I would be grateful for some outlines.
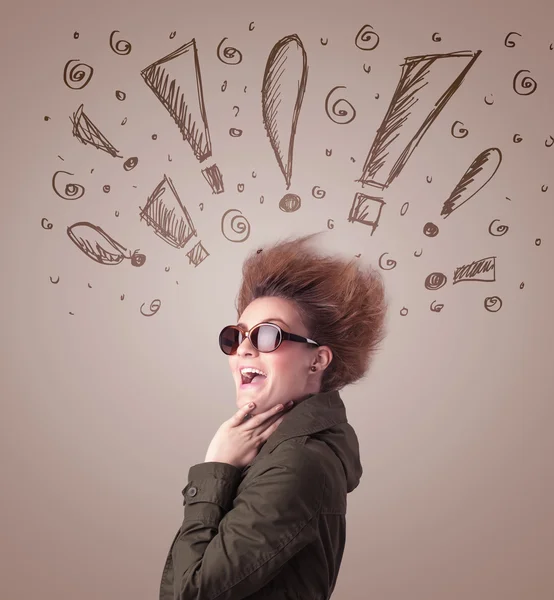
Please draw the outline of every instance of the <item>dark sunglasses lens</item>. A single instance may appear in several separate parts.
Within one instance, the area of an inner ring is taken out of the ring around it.
[[[270,352],[276,349],[279,345],[281,337],[280,330],[276,327],[269,325],[261,325],[253,330],[251,334],[252,343],[260,352]]]
[[[219,341],[220,347],[224,353],[229,355],[235,352],[239,345],[242,340],[242,335],[240,331],[231,327],[225,327],[221,332],[219,337]],[[239,340],[239,335],[241,339]]]

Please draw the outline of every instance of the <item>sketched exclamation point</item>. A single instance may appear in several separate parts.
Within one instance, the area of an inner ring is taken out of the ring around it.
[[[290,186],[292,175],[294,142],[297,124],[306,86],[308,72],[307,61],[307,56],[301,41],[297,35],[293,34],[285,37],[278,41],[270,52],[265,69],[261,93],[262,97],[262,110],[264,125],[279,166],[285,178],[287,191]],[[300,197],[294,194],[285,194],[281,200],[279,206],[284,212],[294,212],[300,207],[301,201]]]
[[[204,100],[200,67],[195,38],[169,54],[153,63],[141,71],[141,76],[170,114],[181,131],[183,137],[190,145],[200,163],[212,156],[212,149]],[[224,191],[222,176],[217,165],[213,164],[201,171],[215,195]]]

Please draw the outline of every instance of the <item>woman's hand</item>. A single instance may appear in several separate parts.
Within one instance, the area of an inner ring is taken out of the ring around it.
[[[292,400],[285,408],[280,404],[263,413],[244,420],[254,407],[249,405],[244,406],[219,428],[211,442],[206,455],[205,462],[221,462],[230,464],[237,467],[242,468],[251,463],[258,453],[262,445],[278,427],[284,418],[283,410],[293,407],[294,403]]]

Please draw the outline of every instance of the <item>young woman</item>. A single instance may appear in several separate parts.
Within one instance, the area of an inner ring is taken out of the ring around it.
[[[285,241],[251,254],[245,261],[237,305],[238,324],[222,328],[218,344],[227,357],[236,388],[238,412],[220,427],[207,450],[205,462],[190,467],[187,486],[183,489],[184,519],[171,545],[164,568],[160,589],[160,600],[329,599],[335,586],[345,547],[347,494],[358,486],[362,473],[357,436],[348,419],[338,390],[363,378],[384,335],[386,304],[382,279],[373,269],[361,270],[355,262],[321,255],[307,244],[315,234]]]

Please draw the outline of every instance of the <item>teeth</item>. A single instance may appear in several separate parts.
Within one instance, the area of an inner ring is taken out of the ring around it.
[[[265,376],[267,375],[263,372],[259,370],[254,368],[247,367],[240,370],[241,374],[249,373],[253,373]]]

